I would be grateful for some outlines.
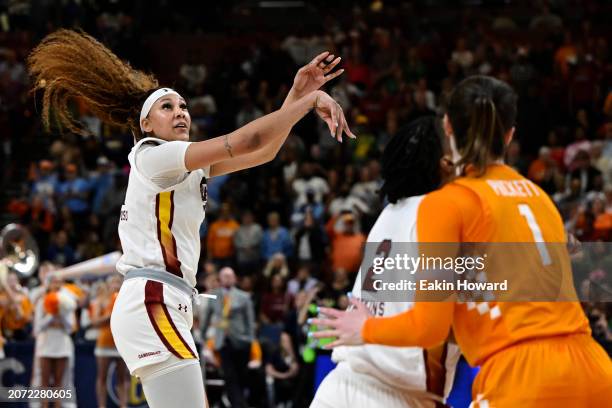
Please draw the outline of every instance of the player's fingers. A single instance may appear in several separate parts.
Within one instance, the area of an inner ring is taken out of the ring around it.
[[[339,104],[337,109],[336,127],[336,131],[335,135],[337,140],[340,142],[342,142],[343,123],[343,119],[344,115],[342,109]]]
[[[331,126],[332,124],[331,131],[331,136],[335,138],[338,125],[338,107],[336,103],[332,103],[332,107],[331,105],[330,110]]]
[[[341,339],[337,339],[337,340],[323,346],[323,348],[328,350],[332,349],[336,347],[343,346],[344,344],[344,343]]]
[[[344,313],[343,311],[331,308],[323,307],[319,307],[318,311],[320,315],[324,315],[329,316],[336,318],[341,317]]]
[[[346,118],[347,117],[343,116],[342,121],[343,127],[343,131],[351,138],[355,139],[356,137],[351,131],[346,120]]]
[[[334,319],[320,318],[310,318],[312,319],[308,319],[308,323],[311,324],[321,327],[325,326],[326,327],[335,327],[335,321]]]
[[[322,330],[324,331],[309,332],[309,336],[318,339],[334,337],[337,337],[340,333],[336,330]]]
[[[328,56],[323,60],[317,64],[318,67],[323,70],[328,66],[329,62],[333,60],[334,56],[335,55],[331,54]]]
[[[326,57],[330,54],[329,51],[325,51],[316,56],[311,62],[310,64],[313,65],[319,65],[319,63],[323,62]]]
[[[326,119],[324,119],[324,120],[327,125],[330,132],[330,134],[334,135],[333,134],[333,119],[334,118],[330,117]]]
[[[341,57],[338,57],[335,59],[327,65],[324,69],[325,73],[329,72],[336,67],[341,60]]]
[[[364,310],[366,309],[365,304],[358,299],[351,297],[349,301],[349,302],[353,305],[359,310]]]
[[[325,76],[325,82],[328,82],[333,79],[337,77],[342,74],[345,70],[344,69],[340,69],[340,70],[334,72],[330,74]]]

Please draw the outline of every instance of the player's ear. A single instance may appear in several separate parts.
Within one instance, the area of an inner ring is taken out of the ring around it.
[[[450,121],[447,114],[444,114],[443,121],[443,129],[446,137],[449,138],[453,135],[453,131],[452,126],[450,123]]]
[[[143,119],[141,123],[142,125],[142,129],[145,133],[149,133],[152,131],[152,127],[150,119],[147,117]]]
[[[505,146],[508,146],[511,142],[513,139],[514,134],[516,129],[517,128],[513,127],[509,129],[504,136],[504,140]]]
[[[452,159],[452,155],[450,153],[442,156],[439,161],[440,167],[441,182],[443,184],[452,177],[455,173],[455,167],[454,163]]]

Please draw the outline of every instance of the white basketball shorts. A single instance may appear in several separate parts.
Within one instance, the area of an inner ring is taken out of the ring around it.
[[[124,281],[114,305],[111,317],[111,329],[116,347],[132,375],[138,375],[137,370],[142,367],[163,362],[173,355],[180,359],[198,359],[197,351],[191,332],[193,321],[192,299],[183,292],[167,284],[143,278],[133,278]]]
[[[341,363],[328,374],[321,383],[309,408],[369,408],[374,407],[397,408],[436,408],[436,402],[416,391],[412,392],[392,387],[382,383],[371,376],[353,371],[346,363]]]

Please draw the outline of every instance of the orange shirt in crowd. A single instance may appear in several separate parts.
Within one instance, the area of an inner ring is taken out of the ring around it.
[[[335,235],[332,240],[331,251],[331,262],[333,270],[343,269],[350,273],[354,273],[358,271],[362,258],[363,250],[363,246],[366,240],[365,235],[361,233],[345,234],[341,233]]]
[[[210,225],[207,238],[208,256],[214,258],[228,258],[234,255],[234,250],[233,237],[240,225],[235,220],[231,219],[227,220],[217,220]]]
[[[594,222],[594,229],[595,239],[599,239],[604,241],[608,241],[610,237],[610,234],[612,230],[612,213],[606,212],[597,216]]]
[[[535,159],[530,165],[528,171],[528,175],[527,173],[528,178],[539,184],[544,179],[547,168],[546,164],[543,160],[539,159]]]
[[[18,294],[17,296],[19,304],[19,309],[13,309],[9,310],[3,317],[3,328],[11,330],[18,330],[22,329],[32,320],[33,314],[33,306],[28,297],[24,294]]]
[[[338,216],[334,216],[328,221],[325,228],[331,242],[330,257],[332,270],[344,269],[347,273],[356,273],[360,266],[363,255],[363,247],[366,241],[366,236],[360,232],[353,232],[349,233],[339,232],[335,230],[336,224],[338,220]],[[350,220],[350,228],[354,228],[354,215],[343,215],[345,220]]]
[[[0,292],[0,348],[4,346],[5,340],[3,336],[3,330],[18,330],[22,329],[32,320],[33,312],[33,307],[28,297],[23,294],[16,294],[18,305],[9,305],[9,299],[6,293]]]
[[[100,326],[99,327],[99,332],[98,337],[96,343],[96,347],[105,348],[114,348],[115,345],[110,326],[110,320]],[[98,317],[103,316],[110,316],[115,302],[118,294],[119,293],[115,292],[110,297],[109,301],[101,312]]]
[[[564,78],[567,78],[569,74],[569,61],[576,58],[576,48],[572,45],[564,45],[559,48],[555,54],[555,63],[559,68]]]

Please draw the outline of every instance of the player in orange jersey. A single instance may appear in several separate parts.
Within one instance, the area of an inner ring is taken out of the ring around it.
[[[612,398],[612,363],[602,348],[592,339],[587,319],[578,301],[553,302],[551,297],[545,302],[457,302],[417,302],[413,309],[393,317],[371,318],[363,304],[353,299],[355,310],[349,313],[321,307],[321,313],[327,317],[314,320],[314,324],[330,327],[313,335],[317,337],[338,337],[330,347],[371,343],[395,346],[413,346],[430,347],[445,341],[452,327],[457,342],[469,363],[482,366],[473,386],[473,407],[605,407]],[[438,251],[435,255],[458,256],[459,243],[497,243],[488,248],[499,249],[500,243],[531,243],[534,250],[512,260],[513,266],[515,292],[529,293],[546,277],[553,276],[563,300],[576,299],[574,287],[565,284],[571,272],[562,220],[550,198],[538,187],[503,163],[504,150],[513,137],[516,112],[516,95],[508,85],[491,77],[475,76],[462,81],[453,92],[444,121],[444,130],[450,142],[459,178],[423,198],[417,214],[417,234],[419,243],[456,243],[443,248],[419,244],[422,251]]]

